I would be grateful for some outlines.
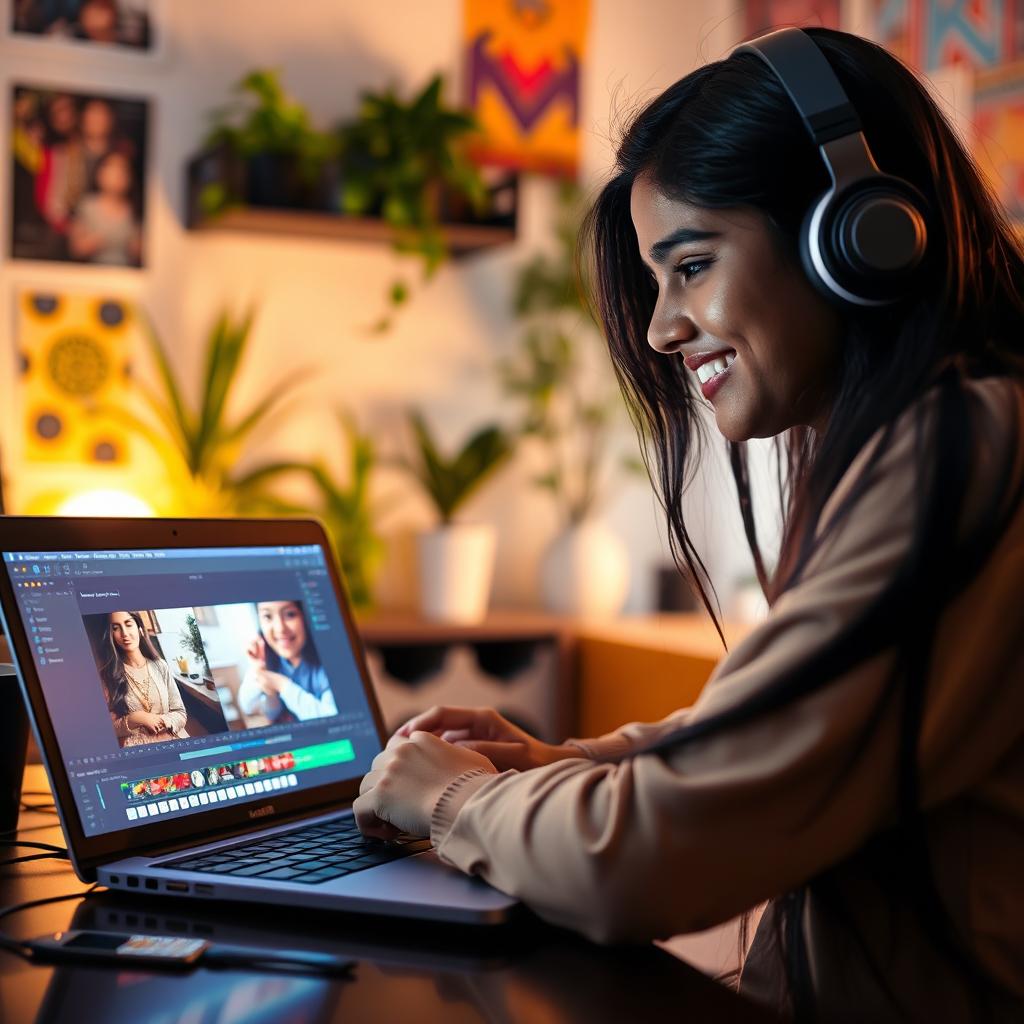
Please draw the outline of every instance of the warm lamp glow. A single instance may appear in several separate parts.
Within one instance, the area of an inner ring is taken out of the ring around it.
[[[117,490],[103,489],[84,492],[70,497],[60,504],[57,510],[57,515],[86,517],[97,516],[148,517],[153,516],[153,510],[144,500],[129,492]]]

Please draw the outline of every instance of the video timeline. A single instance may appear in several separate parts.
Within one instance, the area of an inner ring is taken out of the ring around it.
[[[132,821],[211,806],[231,800],[274,792],[298,786],[299,781],[297,773],[353,760],[356,755],[350,740],[339,740],[257,758],[227,762],[120,784],[122,798],[127,802],[126,815]]]

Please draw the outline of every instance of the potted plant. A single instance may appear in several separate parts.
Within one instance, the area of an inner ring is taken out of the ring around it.
[[[209,150],[226,154],[229,167],[221,167],[217,180],[208,182],[199,194],[203,214],[211,215],[235,203],[243,202],[253,206],[314,208],[323,206],[327,192],[324,187],[325,173],[338,154],[336,136],[313,129],[308,109],[285,93],[277,70],[257,69],[244,76],[235,87],[236,100],[225,107],[212,112],[212,125],[204,143]],[[233,160],[239,167],[229,166]]]
[[[443,78],[438,74],[410,102],[403,102],[393,89],[363,93],[357,118],[338,127],[342,166],[341,211],[355,215],[378,214],[394,229],[394,246],[397,252],[419,256],[428,281],[449,254],[440,222],[445,194],[462,198],[478,216],[487,208],[487,190],[479,171],[460,148],[464,138],[480,128],[471,113],[446,106],[442,100]],[[387,294],[391,312],[406,301],[410,290],[404,279],[392,283]],[[392,321],[388,312],[375,324],[378,331],[386,330]]]
[[[190,614],[185,619],[186,626],[181,632],[182,646],[192,654],[199,669],[205,684],[209,689],[214,687],[212,672],[210,668],[200,630],[195,616]],[[186,668],[184,673],[188,674]]]
[[[497,538],[492,525],[455,522],[455,515],[468,499],[512,454],[512,440],[500,427],[492,425],[478,430],[452,458],[441,453],[423,416],[413,411],[409,417],[416,444],[414,459],[399,462],[416,480],[433,505],[441,525],[418,537],[420,599],[421,614],[430,619],[469,623],[481,620],[487,612]]]
[[[520,404],[518,431],[524,441],[534,446],[543,467],[533,482],[555,499],[562,525],[541,559],[541,592],[546,607],[561,614],[606,615],[620,611],[628,590],[629,564],[624,544],[597,515],[619,472],[643,473],[640,459],[615,457],[615,429],[622,407],[603,351],[588,363],[580,339],[592,338],[595,356],[600,344],[584,300],[586,281],[577,280],[575,262],[580,221],[578,188],[562,183],[559,198],[559,218],[556,226],[557,248],[553,255],[537,255],[519,270],[513,309],[524,325],[518,352],[498,365],[504,392]]]
[[[280,505],[267,486],[283,473],[303,468],[301,462],[263,462],[244,472],[237,468],[256,429],[268,422],[309,371],[299,369],[281,377],[245,410],[230,416],[231,399],[250,338],[253,316],[251,312],[237,318],[225,311],[217,317],[206,343],[204,374],[200,383],[200,401],[194,409],[185,398],[166,348],[153,328],[144,318],[149,346],[158,373],[158,389],[138,381],[135,386],[150,415],[143,417],[128,409],[110,409],[127,427],[148,442],[165,464],[167,478],[173,489],[172,510],[188,515],[249,514],[276,510]]]

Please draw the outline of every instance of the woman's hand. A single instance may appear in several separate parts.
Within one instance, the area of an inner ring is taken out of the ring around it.
[[[154,736],[161,732],[165,731],[166,727],[164,720],[162,716],[143,711],[137,711],[129,714],[126,718],[126,724],[131,729],[144,729]]]
[[[360,784],[360,794],[353,806],[357,825],[365,835],[388,840],[403,832],[419,836],[429,836],[431,819],[436,804],[451,781],[468,770],[480,768],[491,774],[497,774],[495,767],[487,758],[473,751],[446,742],[427,732],[416,731],[409,738],[391,743],[376,758]]]
[[[280,674],[255,665],[248,670],[245,678],[248,685],[269,696],[279,695],[281,691],[288,682],[287,678]]]
[[[266,643],[262,637],[256,637],[251,641],[246,650],[246,654],[255,667],[262,669],[266,669]]]
[[[419,730],[431,733],[450,743],[482,754],[500,771],[514,769],[522,771],[550,764],[560,760],[586,756],[577,748],[566,745],[551,745],[536,739],[492,709],[443,706],[435,706],[409,720],[396,731],[388,746],[407,738]]]

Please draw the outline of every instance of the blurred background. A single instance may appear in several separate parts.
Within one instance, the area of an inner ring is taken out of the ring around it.
[[[336,0],[245,0],[6,0],[2,20],[4,253],[0,277],[0,455],[6,512],[188,515],[314,513],[325,520],[337,545],[353,598],[362,608],[425,609],[434,617],[468,621],[482,614],[479,596],[452,593],[480,568],[484,606],[603,616],[689,607],[693,596],[670,568],[664,527],[595,329],[576,291],[571,258],[581,212],[610,171],[617,134],[634,110],[698,64],[723,56],[744,37],[780,24],[825,24],[871,35],[922,71],[1018,220],[1024,210],[1024,2],[642,0],[441,0],[374,5]],[[711,453],[688,496],[690,524],[727,616],[755,620],[761,613],[722,446],[712,433]],[[777,537],[771,448],[766,443],[753,457],[765,548]]]

